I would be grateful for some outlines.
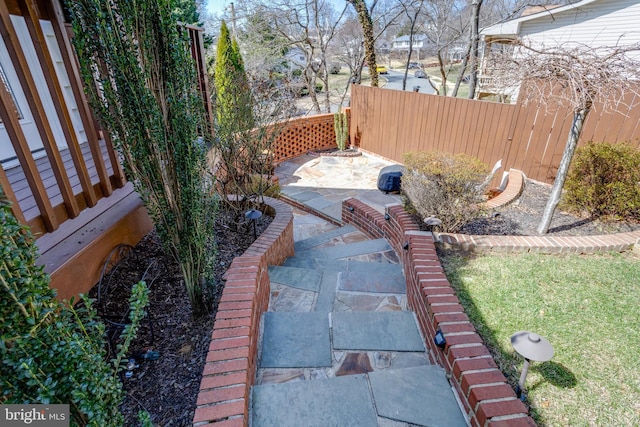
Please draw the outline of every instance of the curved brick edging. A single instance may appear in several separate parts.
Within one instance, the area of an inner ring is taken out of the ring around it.
[[[343,200],[342,213],[343,222],[352,224],[371,237],[387,239],[400,257],[407,284],[407,298],[410,307],[416,314],[431,360],[444,368],[450,376],[450,381],[460,400],[472,427],[530,427],[535,425],[524,404],[518,399],[470,321],[445,275],[436,252],[432,233],[419,231],[418,226],[400,205],[389,205],[385,208],[390,220],[385,220],[384,216],[371,207],[355,199]],[[445,348],[441,349],[434,344],[434,337],[438,328],[442,331],[447,342]]]
[[[268,308],[270,293],[270,282],[268,274],[268,265],[279,265],[289,256],[293,256],[293,209],[285,203],[275,199],[265,198],[264,210],[274,218],[271,224],[245,252],[242,256],[235,258],[225,275],[226,281],[218,309],[204,368],[193,421],[194,426],[238,427],[248,425],[249,399],[251,387],[255,381],[257,355],[261,316]]]
[[[508,175],[508,182],[506,188],[497,196],[487,201],[486,204],[487,208],[494,209],[509,204],[519,197],[524,188],[524,174],[522,171],[514,169],[510,169]]]

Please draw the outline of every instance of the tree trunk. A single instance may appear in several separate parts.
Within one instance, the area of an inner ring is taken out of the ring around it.
[[[378,87],[378,74],[376,66],[375,45],[373,26],[372,20],[364,0],[346,0],[353,5],[358,15],[361,26],[363,31],[365,52],[365,56],[371,77],[371,87]]]
[[[477,83],[478,63],[479,26],[479,13],[483,0],[472,0],[472,10],[471,33],[471,40],[470,57],[471,61],[470,68],[471,68],[470,73],[469,90],[468,99],[475,99],[475,91]]]
[[[574,117],[571,129],[553,185],[552,190],[547,203],[537,230],[537,233],[541,235],[548,232],[553,216],[555,210],[560,200],[561,193],[565,182],[571,161],[573,156],[587,116],[592,105],[588,105],[584,108],[574,111]]]

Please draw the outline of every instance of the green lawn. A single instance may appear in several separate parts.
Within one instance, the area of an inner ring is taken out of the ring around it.
[[[556,354],[549,362],[532,364],[525,386],[533,418],[542,426],[640,426],[640,257],[627,254],[577,256],[481,254],[465,254],[447,250],[442,256],[443,266],[463,305],[505,374],[513,385],[517,383],[523,360],[511,348],[510,337],[516,331],[529,330],[540,334],[551,342]]]

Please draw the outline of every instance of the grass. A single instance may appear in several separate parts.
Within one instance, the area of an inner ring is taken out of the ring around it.
[[[531,330],[548,339],[554,347],[555,355],[550,362],[532,364],[525,386],[533,418],[541,426],[639,426],[640,420],[640,258],[627,254],[557,256],[528,254],[514,255],[480,255],[448,251],[441,256],[447,275],[472,321],[512,385],[516,385],[524,360],[513,351],[509,337],[518,330]]]

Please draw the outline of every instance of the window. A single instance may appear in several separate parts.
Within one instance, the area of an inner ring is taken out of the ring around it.
[[[23,115],[19,107],[16,99],[12,89],[9,83],[4,70],[2,64],[0,64],[0,79],[2,83],[11,96],[15,107],[18,118],[18,119],[22,119]],[[2,123],[2,121],[0,118],[0,123]]]

